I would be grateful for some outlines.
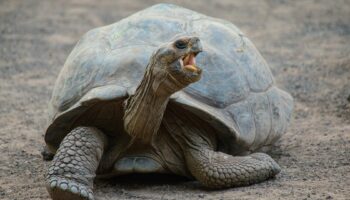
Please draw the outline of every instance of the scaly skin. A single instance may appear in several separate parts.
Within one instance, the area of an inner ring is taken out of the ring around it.
[[[209,149],[204,148],[200,150],[189,150],[185,156],[188,168],[192,174],[200,183],[209,188],[224,188],[238,186],[244,186],[264,181],[274,176],[280,172],[280,167],[269,155],[262,153],[255,153],[248,156],[240,157],[236,157],[223,153],[214,151]]]
[[[216,142],[215,134],[213,134],[214,129],[194,115],[192,115],[177,107],[169,108],[165,116],[164,123],[165,127],[179,144],[184,154],[186,165],[192,175],[203,185],[209,188],[225,188],[237,186],[243,186],[261,182],[270,178],[273,177],[280,172],[280,167],[269,155],[262,153],[255,153],[248,156],[234,156],[221,152],[215,151]]]
[[[161,46],[151,58],[145,72],[144,77],[135,92],[135,94],[130,96],[124,103],[124,114],[123,118],[125,131],[131,136],[142,141],[149,145],[157,134],[162,121],[163,115],[167,107],[171,95],[197,81],[201,78],[201,70],[197,67],[192,66],[195,70],[192,71],[185,68],[182,58],[186,55],[191,54],[191,58],[194,58],[194,54],[197,54],[202,51],[200,40],[196,37],[183,37],[178,40],[165,45]],[[179,49],[175,46],[178,41],[182,41],[184,46],[183,48]]]
[[[46,177],[47,189],[53,200],[78,200],[87,199],[92,200],[94,199],[92,190],[93,188],[93,180],[96,174],[95,173],[102,155],[106,141],[105,135],[96,128],[88,127],[78,127],[71,131],[63,140],[50,166]]]

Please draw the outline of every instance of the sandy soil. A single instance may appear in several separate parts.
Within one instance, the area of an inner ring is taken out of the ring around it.
[[[224,18],[233,22],[253,41],[269,63],[279,86],[290,92],[295,98],[295,110],[292,123],[287,134],[277,143],[271,154],[284,169],[274,180],[251,186],[217,191],[206,191],[195,182],[181,180],[177,177],[167,176],[134,176],[124,177],[116,181],[96,181],[96,198],[101,199],[350,199],[350,45],[350,1],[343,0],[303,1],[270,0],[240,1],[192,1],[173,1],[176,3],[212,16]],[[47,106],[55,80],[64,61],[76,42],[83,33],[95,27],[112,23],[137,11],[157,2],[154,1],[91,1],[78,1],[0,0],[0,169],[0,199],[49,199],[44,184],[44,173],[49,163],[42,161],[40,153],[46,121]]]

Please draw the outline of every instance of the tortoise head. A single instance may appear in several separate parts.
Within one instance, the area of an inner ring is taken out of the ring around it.
[[[178,38],[168,43],[161,46],[155,53],[152,57],[150,63],[152,66],[152,74],[159,83],[155,85],[161,84],[167,90],[171,93],[175,92],[185,87],[190,84],[200,80],[202,71],[196,64],[196,60],[195,57],[202,51],[202,47],[199,37],[194,37],[187,36],[185,37]]]
[[[163,116],[167,104],[171,95],[190,84],[199,80],[201,76],[202,70],[196,66],[195,56],[202,51],[202,47],[199,38],[195,37],[182,37],[163,45],[152,55],[143,78],[134,95],[130,96],[124,103],[124,127],[127,133],[134,138],[139,139],[145,143],[151,143],[154,137],[158,132]]]

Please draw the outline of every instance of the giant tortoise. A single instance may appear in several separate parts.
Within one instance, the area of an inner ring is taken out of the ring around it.
[[[56,82],[49,106],[49,124],[45,134],[46,150],[55,155],[46,175],[47,187],[52,199],[93,199],[93,181],[95,177],[113,177],[133,173],[171,173],[197,180],[207,188],[221,188],[247,185],[260,182],[275,176],[280,170],[279,165],[268,155],[258,151],[270,146],[284,134],[290,119],[293,106],[292,96],[277,88],[268,65],[251,42],[236,26],[224,20],[213,18],[172,4],[159,4],[138,12],[116,23],[89,31],[79,41],[69,56]]]

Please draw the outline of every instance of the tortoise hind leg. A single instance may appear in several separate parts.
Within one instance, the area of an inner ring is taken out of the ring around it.
[[[189,169],[193,176],[205,186],[211,188],[222,188],[238,186],[243,186],[261,182],[270,178],[273,177],[280,172],[280,167],[269,155],[262,153],[255,153],[248,156],[240,157],[236,157],[223,153],[214,151],[207,148],[203,148],[199,150],[191,149],[185,153],[186,162]]]
[[[63,140],[50,166],[46,177],[47,189],[53,200],[70,200],[87,199],[91,200],[94,199],[92,190],[93,186],[93,180],[95,176],[95,172],[99,164],[106,142],[105,135],[96,128],[88,127],[78,127],[71,131]]]
[[[172,137],[177,141],[184,153],[184,156],[187,168],[194,177],[205,186],[211,188],[224,188],[238,186],[243,186],[264,181],[274,176],[280,172],[280,167],[271,157],[263,153],[255,153],[248,156],[239,157],[215,151],[217,141],[215,134],[211,134],[216,130],[199,119],[195,115],[185,114],[179,109],[174,110],[170,108],[166,114],[163,123],[166,129],[170,132]]]

